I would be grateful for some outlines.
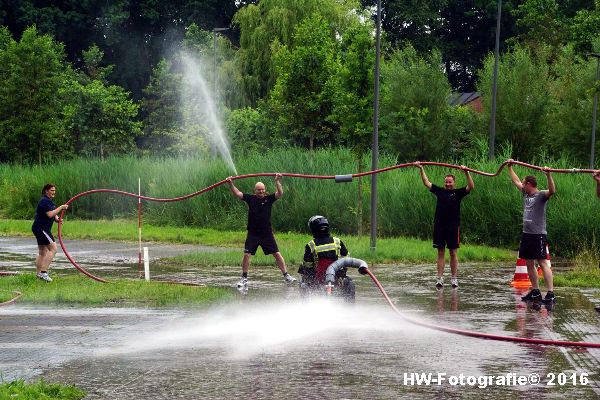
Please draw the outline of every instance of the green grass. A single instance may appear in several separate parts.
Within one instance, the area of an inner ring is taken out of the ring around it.
[[[573,269],[564,273],[555,275],[554,278],[554,282],[555,286],[581,287],[586,288],[592,287],[596,288],[600,287],[600,260],[594,252],[590,251],[583,251],[577,255],[573,261],[574,265]]]
[[[205,304],[230,299],[234,297],[233,291],[224,288],[175,285],[157,282],[148,282],[136,280],[117,280],[108,284],[96,282],[82,275],[61,275],[53,274],[53,283],[47,283],[37,279],[33,273],[0,278],[0,293],[22,292],[23,296],[19,299],[19,303],[59,304],[92,306],[113,305],[144,306],[152,307],[187,304]]]
[[[34,383],[27,383],[23,380],[17,380],[10,382],[0,383],[0,399],[23,400],[29,400],[33,399],[48,400],[58,399],[63,400],[73,400],[85,398],[86,393],[76,387],[71,385],[52,384],[46,383],[43,379]]]

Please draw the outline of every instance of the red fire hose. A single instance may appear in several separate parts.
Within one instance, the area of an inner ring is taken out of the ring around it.
[[[163,202],[173,202],[185,200],[202,194],[216,188],[224,183],[228,180],[223,180],[196,192],[183,196],[171,198],[155,198],[113,189],[96,189],[87,191],[80,193],[68,200],[67,204],[69,205],[79,198],[85,196],[96,193],[113,193],[150,201]],[[380,173],[402,168],[415,166],[418,164],[414,162],[412,163],[400,164],[376,170],[369,171],[348,175],[313,175],[289,173],[282,173],[279,175],[289,177],[311,179],[334,179],[339,182],[346,182],[354,178]],[[596,172],[592,169],[558,169],[546,168],[512,160],[507,160],[500,165],[496,173],[490,173],[469,168],[465,168],[466,171],[485,176],[497,176],[507,164],[520,165],[532,169],[542,171],[562,173],[591,173]],[[94,280],[101,282],[109,282],[100,277],[94,275],[79,265],[72,257],[68,251],[62,237],[62,227],[65,210],[62,210],[58,224],[58,240],[65,255],[68,259],[78,270]],[[434,162],[420,162],[419,164],[423,166],[427,165],[458,169],[462,169],[461,166],[446,163]],[[278,173],[255,173],[253,174],[240,175],[230,178],[234,180],[255,177],[274,176]]]
[[[507,341],[521,343],[544,345],[551,345],[563,347],[577,347],[600,348],[600,343],[580,342],[527,338],[490,334],[471,331],[437,325],[419,321],[407,317],[398,310],[387,294],[382,286],[371,271],[367,269],[366,271],[380,291],[387,302],[394,311],[403,319],[412,324],[435,330],[466,336],[497,341]]]

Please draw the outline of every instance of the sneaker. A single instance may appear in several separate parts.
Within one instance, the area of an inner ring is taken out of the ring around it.
[[[248,287],[248,278],[241,278],[239,282],[237,284],[237,288],[240,289],[244,289]]]
[[[459,284],[458,286],[458,281],[456,277],[452,277],[454,278],[451,278],[451,284],[452,288],[458,288]]]
[[[522,301],[540,301],[542,300],[541,291],[540,293],[539,289],[532,289],[528,294],[522,297],[521,298]]]
[[[296,280],[296,278],[295,278],[288,273],[287,272],[284,276],[284,279],[287,284],[293,284]]]
[[[543,300],[544,303],[554,303],[556,302],[556,298],[553,291],[548,291]]]
[[[47,282],[52,282],[52,280],[49,276],[47,272],[39,272],[36,274],[37,278],[41,279]]]
[[[436,288],[440,289],[441,288],[443,287],[443,277],[439,277],[437,280],[436,284]]]

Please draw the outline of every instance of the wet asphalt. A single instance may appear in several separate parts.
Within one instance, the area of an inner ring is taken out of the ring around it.
[[[296,286],[285,286],[276,267],[251,267],[249,293],[228,304],[197,308],[163,309],[34,307],[21,303],[0,308],[0,375],[5,382],[19,378],[73,384],[88,392],[88,399],[227,399],[252,397],[258,399],[304,398],[311,399],[420,399],[443,398],[555,399],[562,398],[595,399],[600,397],[600,349],[565,348],[492,341],[460,336],[411,325],[391,311],[369,278],[350,272],[357,285],[357,305],[348,306],[329,299],[300,300]],[[519,301],[523,293],[509,286],[515,266],[504,264],[486,265],[470,264],[460,266],[460,288],[435,289],[435,265],[385,265],[370,267],[402,314],[433,324],[502,335],[600,343],[600,315],[593,309],[600,304],[599,289],[582,290],[557,288],[558,301],[554,307],[534,306]],[[98,255],[85,257],[96,245],[82,241],[79,254],[91,268],[112,276],[135,276],[138,266],[118,252],[121,244],[100,242]],[[153,271],[154,277],[181,280],[233,288],[239,275],[239,266],[200,267],[179,271]],[[0,242],[0,270],[32,271],[31,248],[24,242],[3,238]],[[55,285],[59,285],[61,274],[73,273],[67,264],[54,269]],[[112,259],[101,256],[110,252]]]

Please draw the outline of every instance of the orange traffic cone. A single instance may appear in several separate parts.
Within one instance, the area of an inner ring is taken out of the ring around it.
[[[546,258],[548,265],[549,268],[551,268],[551,261],[549,249],[548,243],[546,246]],[[542,269],[538,264],[537,268],[537,272],[539,278],[543,277],[543,273]]]
[[[526,260],[524,259],[518,258],[516,262],[516,267],[513,279],[511,283],[512,286],[518,288],[527,288],[531,286],[531,283],[528,275],[527,268]]]

